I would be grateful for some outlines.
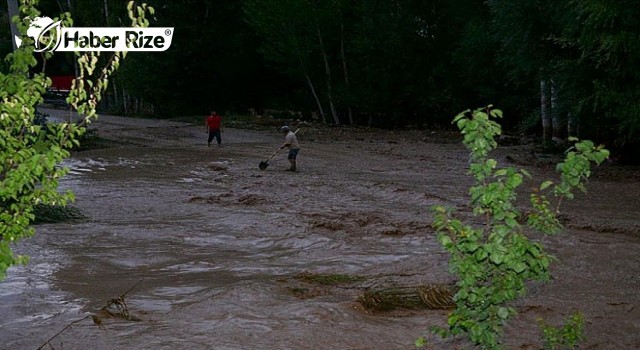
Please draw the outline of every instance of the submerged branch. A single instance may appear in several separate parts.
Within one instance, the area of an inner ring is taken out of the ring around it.
[[[105,312],[110,316],[119,317],[131,321],[135,319],[131,316],[124,300],[127,294],[133,290],[136,286],[145,279],[141,279],[130,288],[116,298],[109,300],[106,305],[99,310]],[[55,334],[39,347],[36,349],[40,350],[47,346],[53,349],[52,341],[74,325],[91,317],[93,321],[99,328],[103,329],[102,319],[95,314],[90,314],[68,324]],[[114,304],[118,310],[117,314],[108,310]]]

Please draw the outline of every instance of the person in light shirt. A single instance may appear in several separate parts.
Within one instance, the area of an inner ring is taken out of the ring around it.
[[[291,165],[289,171],[297,172],[296,160],[297,162],[297,157],[300,147],[295,133],[287,126],[284,126],[279,129],[285,136],[285,140],[283,144],[280,149],[288,148],[289,150],[288,159]]]

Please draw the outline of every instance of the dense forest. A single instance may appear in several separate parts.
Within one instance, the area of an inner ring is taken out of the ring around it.
[[[131,53],[111,86],[111,100],[119,101],[120,112],[153,114],[158,116],[201,115],[210,107],[227,114],[267,110],[299,112],[303,117],[330,124],[388,127],[430,127],[449,124],[451,116],[464,109],[493,104],[506,111],[505,127],[514,132],[536,133],[547,142],[573,135],[606,143],[612,148],[638,149],[640,129],[640,8],[636,0],[229,0],[148,0],[156,11],[150,25],[175,27],[171,49],[157,53]],[[52,17],[67,11],[71,13],[77,26],[119,26],[126,23],[125,0],[41,0],[42,14]],[[7,9],[9,1],[0,4],[0,53],[3,57],[12,50]],[[50,75],[74,74],[71,58],[59,55],[45,66]]]

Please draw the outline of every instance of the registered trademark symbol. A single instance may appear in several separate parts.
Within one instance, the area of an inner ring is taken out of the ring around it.
[[[170,29],[166,29],[165,31],[165,35],[168,36],[172,35],[171,34],[171,30]]]

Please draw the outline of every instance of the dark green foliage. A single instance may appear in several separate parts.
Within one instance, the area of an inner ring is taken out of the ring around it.
[[[33,124],[36,125],[41,126],[45,126],[47,122],[49,117],[50,117],[49,114],[40,112],[36,110],[34,116]]]
[[[640,15],[640,10],[636,1],[580,1],[570,0],[565,6],[563,41],[572,44],[571,48],[577,59],[562,67],[570,73],[569,78],[578,78],[581,85],[568,83],[570,87],[580,93],[577,97],[581,103],[576,105],[577,112],[584,116],[589,125],[600,125],[589,132],[597,138],[613,138],[619,143],[638,142],[640,130],[640,26],[637,20]],[[579,72],[570,65],[578,63]]]
[[[100,137],[96,129],[87,129],[86,132],[78,137],[78,144],[73,147],[72,151],[76,152],[103,148],[112,147],[117,142]]]
[[[265,101],[286,88],[286,79],[263,65],[262,58],[258,53],[257,39],[245,22],[242,10],[242,1],[232,0],[210,1],[168,1],[158,8],[158,13],[151,21],[151,26],[163,26],[176,27],[171,49],[161,53],[131,55],[130,60],[120,73],[119,80],[128,92],[156,105],[155,113],[160,116],[169,116],[189,114],[206,114],[211,107],[221,112],[228,110],[246,112],[248,108],[258,108],[265,105]]]
[[[323,118],[324,122],[392,127],[445,125],[451,110],[462,110],[470,105],[501,104],[510,117],[502,122],[505,129],[540,133],[540,80],[553,81],[557,90],[557,111],[562,133],[566,134],[568,120],[574,120],[575,136],[593,139],[627,149],[640,149],[640,28],[638,21],[640,9],[634,1],[576,0],[433,0],[357,1],[335,0],[185,0],[160,2],[157,13],[150,19],[150,26],[175,26],[173,45],[167,52],[134,54],[114,79],[109,95],[113,111],[124,111],[122,94],[146,107],[137,112],[169,117],[206,113],[211,107],[223,113],[247,113],[250,108],[262,115],[265,109],[301,112]],[[76,25],[121,26],[127,22],[122,0],[72,1],[69,10],[66,1],[42,0],[45,15],[70,10]],[[0,2],[0,52],[6,54],[11,47],[4,2]],[[46,67],[52,74],[73,73],[72,60],[57,55]]]
[[[558,88],[558,105],[561,121],[566,123],[572,117],[577,125],[577,135],[583,138],[591,138],[617,145],[635,145],[640,137],[640,76],[639,72],[640,52],[640,27],[637,22],[640,11],[635,1],[573,0],[554,1],[550,0],[492,0],[487,3],[491,9],[494,37],[499,44],[500,60],[507,67],[513,82],[527,82],[533,89],[532,99],[519,107],[521,113],[539,111],[539,96],[535,89],[537,79],[552,79]]]
[[[35,217],[33,223],[35,224],[68,222],[81,220],[86,218],[78,208],[72,206],[48,205],[39,204],[35,206],[33,212]]]

